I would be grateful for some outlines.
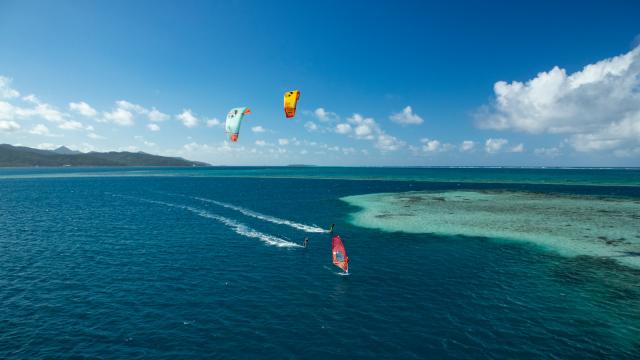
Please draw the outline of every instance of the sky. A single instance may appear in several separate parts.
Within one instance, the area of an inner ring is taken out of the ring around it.
[[[54,1],[0,1],[0,143],[51,149],[63,145],[82,151],[137,151],[204,161],[214,165],[272,165],[305,164],[348,166],[640,166],[640,1],[442,1]],[[244,118],[238,142],[231,143],[223,128],[226,115],[230,108],[248,106],[253,112]],[[283,92],[295,89],[302,91],[295,119],[284,118]]]

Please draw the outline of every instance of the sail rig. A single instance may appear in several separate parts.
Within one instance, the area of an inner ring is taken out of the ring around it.
[[[348,264],[349,260],[346,253],[343,243],[339,235],[332,238],[332,253],[333,261],[334,265],[340,268],[346,273],[348,273]]]

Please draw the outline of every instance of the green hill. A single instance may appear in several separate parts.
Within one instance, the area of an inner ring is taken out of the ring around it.
[[[190,161],[182,158],[174,157],[167,157],[149,154],[142,152],[104,152],[106,153],[94,152],[84,153],[70,150],[65,147],[61,147],[55,150],[42,150],[26,147],[4,144],[0,144],[0,167],[18,167],[49,166],[53,167],[60,166],[208,166],[208,164],[201,162]]]

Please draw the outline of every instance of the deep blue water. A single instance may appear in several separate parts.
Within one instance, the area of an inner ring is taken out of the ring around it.
[[[640,354],[640,272],[608,260],[585,257],[566,258],[526,244],[474,238],[386,233],[351,226],[346,222],[352,209],[338,198],[353,194],[428,189],[490,188],[623,196],[640,199],[638,186],[585,186],[399,181],[338,180],[188,176],[115,176],[109,177],[30,178],[0,179],[0,358],[36,359],[78,357],[115,358],[323,358],[454,358],[525,359],[529,358],[634,359]],[[215,200],[295,222],[326,227],[335,222],[349,254],[352,276],[338,276],[330,261],[330,236],[270,222],[192,197]],[[275,246],[248,234],[248,229],[298,245],[309,236],[310,248]],[[223,222],[220,216],[246,227],[239,229]]]

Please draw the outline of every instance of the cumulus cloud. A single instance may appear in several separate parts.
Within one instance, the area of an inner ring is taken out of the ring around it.
[[[216,118],[211,118],[213,119],[208,119],[206,122],[206,126],[209,127],[213,127],[221,125],[221,121],[220,120]]]
[[[265,146],[267,145],[266,141],[262,140],[256,140],[255,143],[255,145],[260,146]]]
[[[36,124],[29,132],[30,134],[37,135],[46,136],[50,135],[50,132],[47,126],[43,124]]]
[[[36,144],[36,148],[42,150],[54,150],[60,146],[50,143],[41,143],[37,145]]]
[[[508,142],[508,140],[500,138],[496,139],[492,138],[490,138],[486,140],[485,145],[485,151],[490,154],[494,154],[500,151]]]
[[[289,139],[284,138],[280,138],[279,140],[278,138],[278,144],[282,146],[290,144],[289,143]]]
[[[63,121],[57,126],[61,129],[66,130],[82,130],[84,126],[83,125],[83,124],[77,121],[71,120],[65,120],[67,121]]]
[[[627,53],[598,61],[570,74],[564,69],[557,66],[546,72],[539,72],[536,77],[525,82],[514,81],[510,83],[500,81],[494,84],[495,103],[479,112],[477,122],[480,127],[501,130],[511,130],[536,134],[567,134],[569,143],[576,150],[582,152],[632,148],[640,146],[640,46]]]
[[[524,145],[521,143],[517,145],[512,147],[509,151],[515,153],[519,153],[524,152]]]
[[[428,152],[435,152],[440,150],[441,143],[437,140],[431,140],[427,138],[423,139],[420,140],[423,144],[423,151]]]
[[[178,120],[180,120],[183,124],[185,126],[188,128],[192,128],[198,125],[198,120],[193,114],[191,110],[192,109],[185,109],[181,114],[177,115]]]
[[[20,96],[20,93],[16,90],[11,87],[11,85],[12,79],[8,78],[9,77],[0,76],[0,98],[4,98],[8,99],[15,98]]]
[[[339,134],[347,134],[351,132],[352,128],[350,124],[345,123],[341,123],[336,125],[335,132]]]
[[[151,111],[149,111],[147,115],[149,120],[155,122],[160,122],[168,120],[171,117],[167,114],[163,113],[155,108],[154,106]]]
[[[320,107],[313,111],[313,115],[319,120],[323,122],[328,122],[333,121],[338,119],[338,118],[337,114],[333,112],[327,111],[324,108]]]
[[[468,152],[473,151],[473,150],[475,146],[476,145],[474,141],[468,140],[466,140],[462,142],[460,146],[460,151],[463,152]]]
[[[312,121],[307,121],[304,126],[309,132],[312,132],[318,130],[318,126]]]
[[[34,104],[35,106],[26,107],[22,106],[17,106],[5,101],[0,101],[0,120],[6,121],[5,125],[6,127],[9,121],[17,124],[16,120],[27,118],[39,118],[56,123],[63,123],[68,115],[58,110],[54,107],[45,103],[40,103]]]
[[[149,124],[147,124],[147,128],[151,131],[152,131],[156,132],[160,130],[160,126],[156,125],[158,124],[151,123]]]
[[[413,112],[411,106],[406,106],[401,112],[392,114],[389,118],[392,121],[401,124],[422,124],[424,120],[418,115]]]
[[[10,132],[15,131],[20,129],[20,125],[16,122],[11,120],[0,120],[0,131],[5,132]]]
[[[554,157],[556,157],[560,155],[560,149],[557,147],[546,148],[542,147],[544,148],[537,148],[534,150],[534,154],[541,156]]]
[[[376,121],[372,118],[365,117],[360,114],[355,113],[344,122],[337,124],[334,130],[337,134],[348,135],[357,139],[372,140],[375,147],[382,151],[396,151],[405,145],[405,143],[397,138],[384,132]]]
[[[146,117],[149,121],[156,122],[161,122],[170,119],[170,115],[163,113],[154,107],[150,110],[140,105],[124,100],[119,100],[115,102],[116,106],[111,112],[103,112],[103,119],[99,120],[99,122],[110,122],[122,126],[133,126],[136,115],[142,116]],[[186,122],[180,117],[191,110],[184,110],[183,113],[176,117],[184,123]],[[188,115],[186,115],[187,123],[192,124],[189,121]],[[188,127],[192,127],[196,125],[189,126],[185,124]]]
[[[37,104],[41,103],[39,99],[34,94],[30,94],[21,98],[23,99],[21,100],[35,104]]]
[[[132,126],[134,123],[134,115],[129,111],[125,109],[118,107],[112,111],[103,113],[103,117],[105,122],[110,122],[117,125],[122,126]]]
[[[423,151],[428,153],[445,152],[449,151],[455,148],[455,146],[451,144],[447,143],[441,143],[439,140],[424,138],[420,140],[423,145],[422,148]]]
[[[87,136],[92,139],[97,140],[105,139],[105,137],[97,134],[93,132],[90,132]]]
[[[375,147],[382,151],[395,151],[399,149],[405,145],[406,143],[393,136],[389,135],[385,133],[380,133],[377,138],[375,145]]]
[[[361,115],[356,113],[351,117],[346,120],[353,125],[354,129],[354,134],[356,138],[361,139],[365,139],[372,140],[374,137],[372,132],[379,132],[381,131],[378,125],[373,118],[367,118]]]
[[[77,113],[86,117],[95,117],[98,113],[95,109],[85,102],[80,101],[82,102],[72,102],[68,104],[69,109],[72,111],[77,112]]]
[[[118,100],[120,101],[116,101],[116,103],[117,107],[133,112],[135,112],[139,114],[146,114],[149,112],[147,109],[140,105],[129,102],[125,100]]]
[[[255,133],[262,133],[266,132],[266,129],[264,127],[260,126],[253,126],[252,128],[251,126],[251,131]]]

